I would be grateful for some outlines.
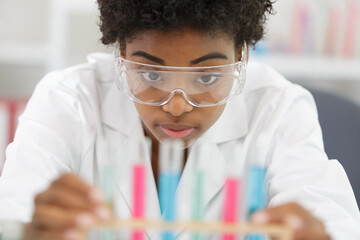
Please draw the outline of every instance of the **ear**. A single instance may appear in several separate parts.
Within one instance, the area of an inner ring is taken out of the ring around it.
[[[247,43],[246,42],[247,54],[246,62],[248,62],[249,58],[249,44]]]
[[[243,45],[238,47],[237,56],[237,61],[240,61],[242,58],[242,51]],[[247,50],[246,48],[247,53],[247,57],[246,62],[248,62],[249,58],[249,45],[250,44],[246,43],[246,46]]]
[[[118,46],[120,49],[119,48],[120,52],[120,57],[125,58],[126,58],[126,44],[125,42],[121,42]]]

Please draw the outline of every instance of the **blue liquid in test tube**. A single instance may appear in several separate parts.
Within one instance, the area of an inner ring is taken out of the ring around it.
[[[266,207],[267,201],[266,180],[265,178],[267,169],[262,167],[256,166],[252,166],[249,168],[248,179],[248,215],[251,216],[255,211],[260,210]],[[265,240],[265,236],[258,234],[252,234],[247,237],[247,240]]]
[[[164,173],[160,173],[159,180],[159,193],[160,205],[163,218],[164,221],[174,221],[176,218],[176,201],[175,194],[180,178],[180,174],[173,173],[169,172],[162,172]],[[165,240],[172,240],[173,238],[173,233],[169,231],[167,231],[162,234],[162,239]]]
[[[182,142],[177,140],[171,140],[162,142],[160,153],[160,163],[159,186],[159,196],[161,212],[163,217],[163,221],[174,221],[176,218],[176,191],[180,178],[183,166],[183,151],[184,147]],[[171,231],[166,231],[162,233],[162,240],[174,240],[174,233]]]

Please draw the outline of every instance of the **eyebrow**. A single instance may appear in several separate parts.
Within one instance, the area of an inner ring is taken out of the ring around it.
[[[151,61],[158,63],[162,65],[165,65],[165,63],[163,59],[157,57],[147,53],[143,51],[138,51],[134,52],[131,56],[138,56],[143,57]]]
[[[212,59],[227,59],[229,58],[225,55],[221,53],[217,52],[214,52],[210,53],[201,57],[191,61],[190,63],[191,65],[195,65],[201,62]],[[162,65],[165,65],[165,61],[162,59],[147,53],[143,51],[137,51],[133,53],[132,52],[131,56],[138,56],[143,57],[151,61],[158,63]]]
[[[221,53],[217,52],[213,52],[211,53],[210,53],[201,57],[191,61],[191,65],[194,65],[207,60],[214,59],[227,59],[229,58],[225,55]]]

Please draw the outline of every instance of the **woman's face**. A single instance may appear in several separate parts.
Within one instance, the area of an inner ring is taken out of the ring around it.
[[[121,53],[123,57],[129,60],[147,64],[158,65],[182,67],[198,67],[222,65],[236,62],[242,56],[237,56],[234,45],[234,42],[221,35],[214,36],[205,33],[190,29],[179,31],[164,32],[153,30],[144,31],[135,38],[126,43],[126,49]],[[168,103],[162,106],[151,106],[138,103],[135,103],[138,112],[142,120],[145,132],[155,141],[161,141],[168,138],[175,138],[182,139],[185,143],[186,147],[190,146],[192,141],[197,139],[213,125],[223,112],[225,104],[211,107],[195,107],[189,104],[180,93],[177,93]]]

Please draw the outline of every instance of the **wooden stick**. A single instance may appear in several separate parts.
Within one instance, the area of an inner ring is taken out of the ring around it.
[[[152,220],[138,220],[134,219],[126,220],[115,219],[107,222],[99,226],[99,228],[112,229],[134,229],[138,230],[147,229],[170,230],[177,230],[182,229],[182,230],[198,232],[219,233],[236,233],[249,234],[254,233],[263,234],[267,235],[271,237],[275,237],[279,240],[293,240],[293,234],[292,230],[288,227],[281,225],[263,225],[263,226],[251,224],[243,222],[237,223],[208,222],[187,221],[179,222],[180,221],[172,222],[168,222]]]

